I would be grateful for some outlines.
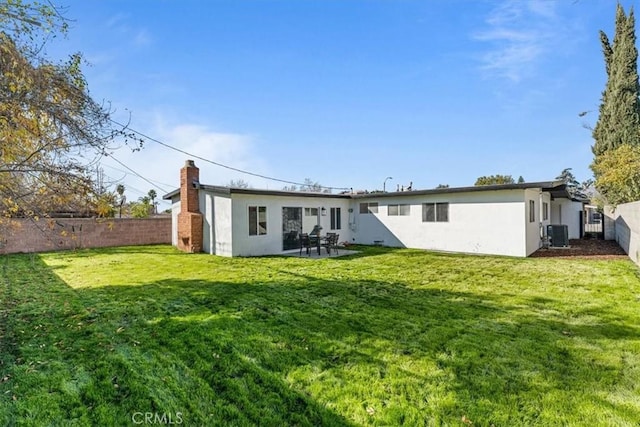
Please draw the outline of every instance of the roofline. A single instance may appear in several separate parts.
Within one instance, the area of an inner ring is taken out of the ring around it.
[[[560,189],[565,184],[561,181],[546,181],[542,182],[521,183],[507,184],[500,184],[484,185],[461,187],[428,189],[424,190],[407,191],[380,193],[355,194],[351,195],[354,198],[389,197],[394,197],[402,195],[423,195],[440,194],[489,191],[510,190],[521,190],[539,188],[544,191],[550,191],[553,189]]]
[[[352,194],[336,194],[317,192],[297,191],[271,190],[247,188],[241,188],[222,186],[216,186],[200,184],[199,189],[206,191],[224,195],[237,194],[246,194],[269,195],[291,197],[329,198],[351,198]],[[180,193],[180,188],[164,195],[162,199],[169,200]]]
[[[225,195],[236,194],[248,194],[299,197],[332,198],[341,198],[354,199],[407,196],[411,195],[413,196],[437,194],[495,191],[506,190],[522,190],[538,188],[544,191],[552,191],[565,193],[567,198],[571,198],[563,181],[543,181],[539,182],[504,184],[483,185],[462,187],[428,189],[423,190],[392,192],[379,192],[352,194],[351,193],[341,194],[337,194],[314,192],[274,190],[269,190],[246,188],[239,188],[222,186],[200,185],[200,189],[207,191]],[[163,199],[168,200],[181,192],[177,189],[163,196]]]

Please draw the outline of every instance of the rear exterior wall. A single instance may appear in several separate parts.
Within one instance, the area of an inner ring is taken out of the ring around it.
[[[232,195],[232,225],[233,256],[250,256],[276,254],[283,253],[283,207],[302,208],[303,220],[304,222],[304,208],[316,208],[321,211],[323,206],[327,215],[319,215],[322,234],[329,232],[339,233],[339,241],[351,241],[351,232],[348,226],[348,218],[351,199],[335,197],[315,197],[241,194],[237,193]],[[266,207],[267,221],[267,233],[262,235],[249,236],[249,206]],[[341,228],[337,230],[331,230],[330,208],[341,208]]]
[[[389,246],[456,252],[516,256],[527,256],[532,246],[527,241],[530,227],[527,223],[527,211],[525,205],[525,195],[523,190],[501,190],[488,192],[447,193],[415,196],[409,193],[405,196],[354,199],[354,242],[364,244],[378,243]],[[423,207],[424,203],[449,203],[448,220],[444,222],[431,222],[423,221]],[[389,215],[389,205],[409,205],[408,215]],[[360,203],[378,202],[378,213],[360,213]],[[539,244],[539,237],[535,244]]]

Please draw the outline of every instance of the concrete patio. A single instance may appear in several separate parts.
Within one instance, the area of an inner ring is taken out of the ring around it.
[[[320,255],[316,249],[311,249],[309,254],[303,249],[301,254],[299,249],[292,250],[288,251],[282,253],[282,255],[302,258],[315,259],[336,258],[338,257],[351,255],[359,253],[359,251],[344,249],[335,250],[331,250],[330,254],[323,248],[320,252]]]

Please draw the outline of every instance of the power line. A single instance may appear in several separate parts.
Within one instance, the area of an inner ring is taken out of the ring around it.
[[[102,163],[99,165],[107,167],[114,170],[125,174],[125,178],[129,173],[129,172],[117,168],[105,163]],[[168,184],[163,182],[160,182],[155,180],[149,179],[149,181],[151,181],[155,183],[155,184],[159,186],[172,187],[172,184]],[[124,177],[121,179],[117,181],[123,181]]]
[[[165,147],[189,156],[214,165],[248,175],[257,177],[268,180],[300,186],[305,186],[309,184],[305,183],[302,183],[280,179],[244,170],[220,163],[194,154],[170,145],[161,141],[144,134],[143,133],[124,125],[112,119],[109,120],[115,124],[124,128],[128,129],[146,139],[157,143]],[[324,186],[320,185],[319,188],[334,190],[350,190],[346,187],[338,187]]]
[[[144,177],[120,161],[112,155],[108,156],[116,161],[119,164],[137,176],[153,186],[161,190],[166,193],[170,192],[169,191],[154,183],[148,179]]]
[[[142,190],[131,185],[131,184],[127,183],[125,187],[127,192],[128,191],[129,191],[139,195],[144,196],[148,195],[148,191]],[[116,179],[110,176],[106,175],[105,174],[106,177],[111,179],[110,183],[112,183],[109,185],[113,185],[117,183],[122,183],[124,178],[120,179]],[[104,166],[118,170],[109,165],[103,164],[101,165]],[[125,177],[129,175],[131,175],[127,172],[123,172],[125,173]]]

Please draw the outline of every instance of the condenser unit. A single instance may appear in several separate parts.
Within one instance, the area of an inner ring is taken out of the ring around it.
[[[547,235],[550,241],[550,247],[569,247],[568,229],[568,225],[547,225]]]

